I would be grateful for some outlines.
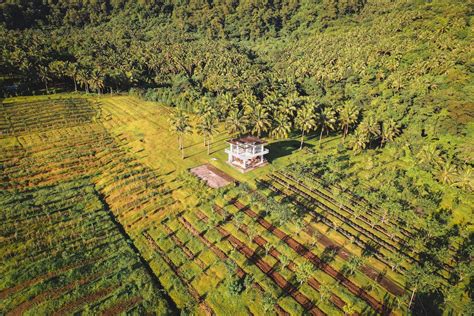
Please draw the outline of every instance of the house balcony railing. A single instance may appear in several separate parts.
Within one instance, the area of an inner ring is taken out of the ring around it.
[[[246,160],[254,158],[259,156],[264,155],[269,153],[269,150],[267,149],[261,150],[258,152],[253,153],[251,152],[245,152],[233,151],[230,149],[225,149],[225,153],[230,154],[233,156],[243,160]]]

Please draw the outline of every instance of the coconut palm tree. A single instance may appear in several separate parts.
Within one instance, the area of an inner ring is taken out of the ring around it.
[[[216,131],[217,122],[217,118],[213,112],[210,112],[201,117],[196,127],[199,134],[203,136],[204,140],[204,146],[208,146],[207,147],[208,156],[210,153],[210,145],[212,136],[214,135],[217,130]]]
[[[216,109],[212,108],[210,101],[208,97],[202,97],[201,99],[194,104],[194,113],[195,113],[200,116],[202,116],[213,113],[216,111],[214,110]]]
[[[297,128],[302,132],[301,137],[300,150],[302,149],[304,140],[304,135],[315,129],[316,125],[316,116],[314,112],[314,105],[310,104],[306,104],[306,105],[299,109],[296,116],[295,120],[295,124]]]
[[[440,182],[444,184],[452,185],[456,180],[457,174],[457,170],[455,165],[450,161],[442,161],[444,162],[440,164],[437,169],[437,177]]]
[[[274,127],[270,133],[271,136],[276,139],[278,138],[287,139],[291,130],[291,122],[289,118],[286,114],[282,113],[279,112],[273,120],[274,124]]]
[[[343,307],[344,316],[345,315],[352,315],[354,314],[356,310],[355,303],[353,299],[350,299]]]
[[[377,139],[380,135],[380,125],[378,121],[376,120],[374,115],[369,115],[364,119],[358,127],[362,132],[368,135],[369,139],[369,141],[372,139]]]
[[[354,137],[351,142],[350,145],[355,153],[359,153],[360,152],[364,149],[366,148],[367,144],[370,140],[369,136],[365,131],[358,129],[355,132]]]
[[[77,81],[80,86],[84,88],[87,94],[89,93],[89,80],[88,82],[89,75],[89,71],[86,69],[80,69],[77,74]]]
[[[240,97],[243,106],[244,114],[246,115],[250,115],[252,114],[259,103],[257,99],[252,93],[247,91],[243,93]]]
[[[430,273],[428,267],[422,267],[415,263],[411,268],[407,270],[406,277],[408,287],[412,290],[410,300],[408,306],[410,308],[412,304],[414,298],[416,294],[419,290],[428,291],[433,284],[437,284],[434,274]]]
[[[317,124],[321,130],[320,132],[319,143],[319,147],[321,147],[321,141],[323,133],[325,132],[328,134],[330,130],[334,130],[336,126],[336,113],[332,108],[328,107],[325,107],[317,116]]]
[[[432,143],[433,144],[423,146],[421,150],[417,153],[416,157],[419,164],[422,166],[429,164],[430,165],[437,165],[442,163],[441,152],[437,147],[436,144]]]
[[[225,93],[220,96],[218,101],[220,118],[222,119],[226,117],[227,117],[228,113],[237,109],[238,105],[237,99],[233,97],[231,93]]]
[[[298,96],[296,93],[292,93],[294,94],[291,94],[287,97],[283,99],[279,106],[278,111],[285,114],[290,118],[292,118],[297,110],[296,105],[297,101],[298,103]]]
[[[104,82],[103,77],[101,73],[98,69],[94,69],[91,74],[88,80],[88,84],[91,89],[96,90],[99,95],[100,95],[101,91],[104,87]]]
[[[182,159],[184,159],[184,143],[183,139],[184,135],[191,133],[192,130],[189,121],[189,116],[185,113],[182,111],[177,111],[169,118],[170,128],[171,132],[175,133],[178,137],[178,145],[181,152]]]
[[[251,114],[250,120],[253,127],[252,129],[252,133],[255,133],[259,138],[263,132],[267,132],[271,125],[270,115],[269,114],[266,108],[264,107],[260,104],[258,104],[254,109]]]
[[[473,168],[471,167],[465,166],[459,173],[456,179],[456,186],[457,186],[467,191],[472,191],[474,188],[474,175]]]
[[[48,83],[51,79],[50,70],[48,66],[44,66],[42,65],[38,67],[38,71],[37,72],[41,80],[44,84],[46,93],[49,94]]]
[[[387,142],[392,142],[399,133],[400,132],[397,124],[392,118],[388,121],[383,123],[382,126],[381,135],[382,137],[381,142],[381,146],[382,146]]]
[[[333,286],[332,286],[329,284],[323,282],[325,281],[321,280],[321,282],[320,286],[318,290],[319,294],[319,302],[321,303],[325,302],[330,298],[332,290],[333,290]]]
[[[236,134],[240,135],[246,132],[247,132],[247,127],[249,123],[248,121],[248,117],[244,114],[242,110],[239,111],[236,107],[235,109],[231,110],[228,115],[225,121],[225,127],[230,136]]]
[[[346,137],[350,128],[357,122],[359,114],[359,110],[356,105],[352,103],[346,102],[344,106],[340,109],[339,114],[339,119],[341,127],[343,130],[343,141],[345,141],[345,137]]]
[[[77,91],[77,87],[78,71],[78,67],[76,63],[72,62],[67,62],[66,65],[65,70],[65,74],[72,79],[74,84],[74,89],[76,93]]]

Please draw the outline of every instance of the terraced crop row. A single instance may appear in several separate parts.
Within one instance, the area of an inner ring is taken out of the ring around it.
[[[2,221],[0,249],[4,260],[1,270],[0,296],[5,298],[1,304],[2,312],[17,314],[29,311],[36,313],[55,314],[72,313],[76,311],[110,314],[131,311],[139,313],[154,310],[169,311],[176,310],[175,304],[161,289],[161,285],[124,228],[142,216],[131,211],[158,209],[165,201],[166,190],[161,188],[162,182],[156,172],[142,165],[127,153],[127,144],[118,142],[99,122],[93,122],[97,115],[97,108],[83,99],[48,101],[31,104],[3,104],[2,135],[16,136],[19,144],[6,148],[2,157],[2,168],[0,204]],[[128,198],[120,196],[129,191],[134,193]]]

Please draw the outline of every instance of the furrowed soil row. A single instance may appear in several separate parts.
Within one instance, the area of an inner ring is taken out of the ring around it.
[[[402,286],[401,286],[378,270],[367,264],[363,264],[358,270],[364,274],[371,279],[375,281],[383,287],[388,291],[394,295],[398,296],[402,296],[405,292]],[[347,261],[354,256],[353,254],[341,245],[335,242],[327,237],[323,234],[318,231],[318,235],[317,242],[327,249],[336,250],[336,255],[345,261]],[[310,223],[305,223],[305,227],[304,229],[310,236],[314,236],[317,230],[311,227]],[[263,199],[267,198],[262,194],[256,193]],[[383,264],[388,266],[390,265],[383,260]],[[323,221],[327,227],[332,227],[325,223],[323,217]],[[278,190],[274,186],[274,190]],[[268,184],[269,187],[272,186]],[[346,237],[345,235],[342,236]]]
[[[377,312],[385,315],[390,313],[388,307],[382,304],[365,291],[360,288],[318,257],[308,249],[297,241],[264,219],[259,216],[249,208],[236,201],[234,204],[238,209],[246,214],[250,217],[255,219],[259,224],[288,245],[297,253],[311,262],[316,268],[320,269],[346,287],[353,295],[358,296],[369,304]]]
[[[306,201],[304,202],[294,196],[284,192],[283,190],[270,183],[263,183],[275,193],[283,195],[291,200],[292,203],[305,209],[315,218],[317,222],[320,222],[326,225],[329,229],[334,229],[334,225],[333,222],[321,213],[315,211],[314,205],[310,202]],[[357,236],[342,227],[339,227],[335,230],[349,240],[353,240],[355,244],[363,250],[369,248],[367,243],[363,241]],[[391,262],[377,249],[372,247],[371,251],[374,257],[378,259],[382,263],[389,267],[391,266]],[[402,273],[407,270],[401,266]]]
[[[343,312],[343,307],[345,306],[345,302],[338,296],[332,292],[330,299],[334,306]],[[265,244],[269,243],[261,235],[257,235],[251,240],[256,244],[263,249],[265,249]],[[214,210],[224,217],[225,223],[233,218],[232,214],[227,216],[221,207],[214,205]],[[267,253],[273,257],[281,263],[280,258],[281,254],[276,248],[272,247]],[[315,279],[312,276],[308,281],[308,283],[312,288],[318,292],[321,284]],[[293,261],[289,260],[286,268],[295,274],[296,270],[296,265]],[[248,236],[249,229],[247,225],[241,224],[238,229]],[[206,218],[206,215],[201,212],[198,216],[204,219]]]
[[[243,279],[247,274],[235,261],[231,259],[222,251],[216,246],[212,243],[206,238],[189,222],[183,217],[179,215],[178,219],[182,226],[192,235],[197,238],[213,252],[220,260],[224,262],[227,260],[231,260],[235,264],[237,268],[236,270],[236,274],[239,278]],[[290,314],[284,310],[277,302],[274,307],[278,315],[283,316],[287,316]],[[253,286],[261,293],[265,293],[264,289],[261,285],[254,281]]]

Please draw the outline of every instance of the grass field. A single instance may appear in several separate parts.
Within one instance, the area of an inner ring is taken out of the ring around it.
[[[172,314],[184,310],[201,314],[261,315],[270,313],[328,315],[350,313],[371,314],[406,313],[406,302],[403,272],[417,256],[409,253],[395,270],[390,254],[401,249],[403,239],[409,237],[409,232],[399,232],[386,243],[387,232],[378,225],[371,226],[368,222],[377,218],[376,212],[370,218],[352,216],[354,205],[335,205],[330,189],[297,182],[281,168],[307,158],[306,150],[298,151],[298,139],[275,142],[270,140],[270,165],[244,175],[227,165],[224,150],[228,136],[223,130],[214,136],[209,156],[201,136],[194,134],[184,137],[186,159],[181,159],[176,136],[170,133],[168,119],[172,109],[126,96],[80,97],[72,95],[55,95],[48,97],[4,99],[0,118],[2,161],[1,199],[2,221],[0,251],[4,261],[0,286],[1,312],[7,314],[30,313],[133,313],[152,312]],[[210,190],[185,171],[202,163],[211,163],[250,188],[232,187],[225,190]],[[270,201],[291,203],[307,210],[299,224],[279,219],[269,211]],[[353,258],[363,256],[368,245],[376,245],[377,251],[362,263],[353,263]],[[321,150],[328,150],[338,143],[338,139],[329,137],[324,140]],[[317,139],[310,139],[307,146],[318,151]]]

